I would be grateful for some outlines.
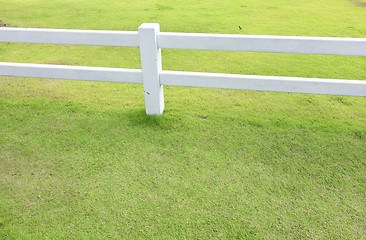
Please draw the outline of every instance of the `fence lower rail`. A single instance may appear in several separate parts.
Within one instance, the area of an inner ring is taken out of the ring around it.
[[[17,63],[12,63],[0,62],[0,75],[6,76],[29,77],[44,78],[63,79],[80,80],[99,81],[114,82],[137,83],[143,83],[142,78],[142,70],[138,69],[127,69],[115,68],[95,67],[75,66],[57,65],[39,64]]]
[[[218,88],[229,89],[252,90],[264,91],[283,92],[318,94],[357,96],[366,96],[366,81],[356,80],[323,79],[319,78],[305,78],[291,77],[269,76],[246,75],[228,74],[206,73],[183,72],[171,71],[161,71],[160,80],[162,85],[185,86],[195,87]]]

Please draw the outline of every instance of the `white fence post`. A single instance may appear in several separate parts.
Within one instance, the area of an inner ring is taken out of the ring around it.
[[[164,102],[163,87],[160,83],[160,72],[162,71],[161,50],[157,44],[157,34],[160,30],[159,24],[155,23],[143,23],[138,29],[139,35],[140,53],[141,61],[145,100],[146,114],[151,115],[161,115],[164,109]]]

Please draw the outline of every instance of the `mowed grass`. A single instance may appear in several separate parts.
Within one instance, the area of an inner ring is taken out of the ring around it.
[[[162,117],[146,116],[145,112],[142,85],[132,84],[0,77],[0,239],[211,239],[362,239],[366,237],[366,98],[333,96],[175,87],[164,86],[166,107]],[[159,22],[162,31],[350,37],[366,37],[366,9],[345,0],[304,1],[300,0],[256,1],[81,1],[0,0],[0,20],[21,27],[128,30],[135,31],[142,22]],[[163,68],[171,70],[219,72],[247,74],[332,78],[366,80],[366,58],[362,57],[171,50],[163,50]],[[0,61],[134,68],[140,68],[139,49],[127,48],[0,43]]]

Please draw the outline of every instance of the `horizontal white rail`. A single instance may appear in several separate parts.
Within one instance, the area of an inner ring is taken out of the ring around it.
[[[45,78],[66,79],[79,80],[100,81],[115,82],[138,83],[143,83],[142,78],[142,73],[141,69],[132,69],[112,68],[96,67],[74,66],[59,65],[37,64],[18,63],[14,63],[0,62],[0,75],[5,76],[30,77]]]
[[[162,71],[160,75],[160,82],[162,85],[185,86],[196,87],[215,88],[234,89],[268,91],[303,93],[337,95],[360,96],[366,96],[366,81],[356,80],[323,79],[315,78],[282,77],[272,76],[241,75],[231,74],[203,73],[188,72],[168,71]]]
[[[366,56],[366,38],[347,38],[325,37],[307,37],[285,36],[262,36],[250,35],[216,34],[188,33],[175,33],[166,32],[158,34],[158,44],[159,48],[181,49],[204,50],[242,51],[247,52],[259,52],[282,53],[314,54],[339,55]]]
[[[157,36],[159,48],[207,50],[237,51],[258,52],[285,53],[319,54],[340,55],[366,56],[366,38],[347,38],[325,37],[307,37],[285,36],[238,35],[228,34],[212,34],[190,33],[181,33],[159,32]],[[47,29],[25,28],[0,28],[0,42],[34,43],[53,44],[88,45],[109,46],[132,47],[139,47],[138,31],[116,31],[94,30]]]
[[[57,29],[48,29],[26,28],[0,28],[0,42],[34,43],[53,44],[87,45],[109,46],[130,47],[139,47],[138,35],[138,31],[115,31],[93,30],[79,30]]]
[[[366,81],[356,80],[325,79],[315,78],[282,77],[276,76],[241,75],[235,74],[202,73],[196,72],[162,71],[160,74],[160,84],[164,85],[230,89],[269,91],[320,94],[338,95],[359,96],[366,96]],[[142,70],[138,69],[107,68],[101,67],[68,66],[62,65],[35,64],[21,63],[12,63],[0,62],[0,75],[5,76],[30,77],[64,79],[98,81],[136,83],[143,83],[142,74]]]

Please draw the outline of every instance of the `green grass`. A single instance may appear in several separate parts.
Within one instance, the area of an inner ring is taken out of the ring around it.
[[[0,77],[0,239],[9,239],[209,239],[366,239],[366,99],[359,97],[351,97],[172,87],[164,86],[166,107],[162,117],[146,116],[145,112],[142,85],[22,78]],[[163,31],[282,35],[352,37],[366,37],[366,9],[345,0],[211,1],[78,1],[0,0],[2,21],[21,27],[128,30],[135,31],[142,22],[159,22]],[[219,72],[247,74],[353,79],[366,80],[366,57],[360,57],[202,51],[163,50],[163,68],[171,70]],[[126,48],[0,43],[0,61],[134,68],[140,68],[139,51],[135,48]]]

